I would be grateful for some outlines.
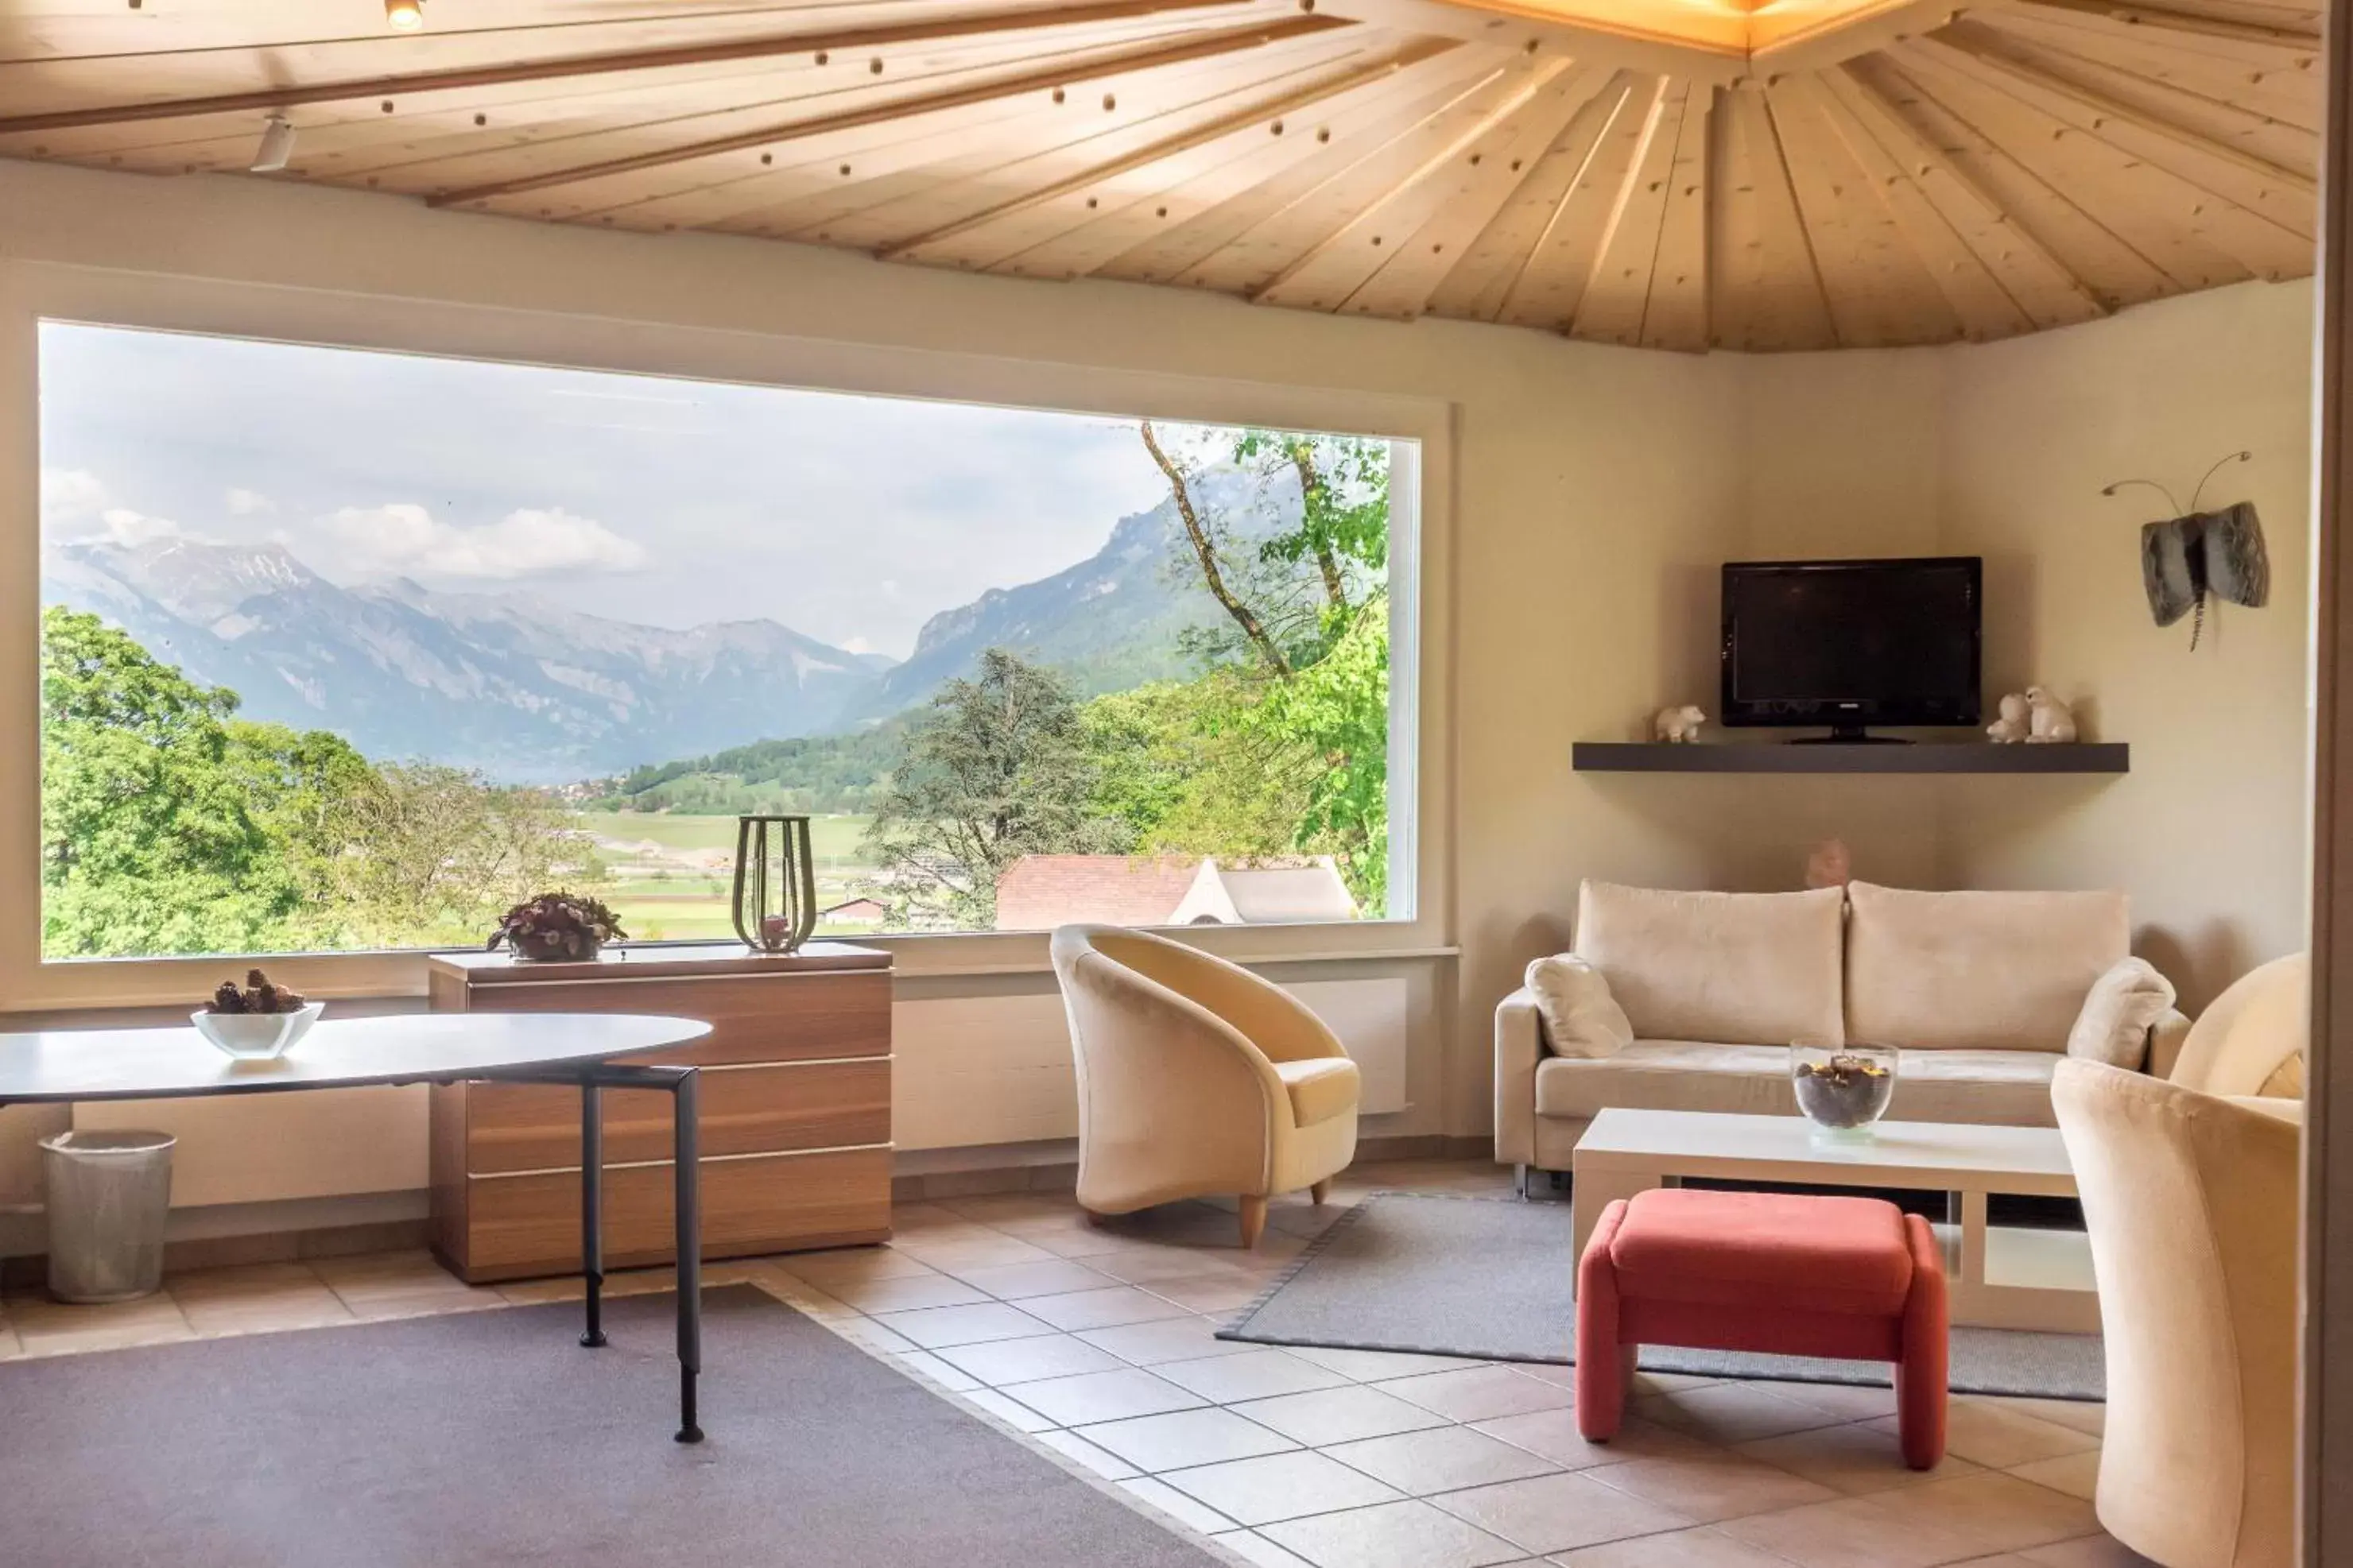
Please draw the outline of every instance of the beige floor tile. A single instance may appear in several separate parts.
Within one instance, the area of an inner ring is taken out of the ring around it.
[[[2158,1568],[2157,1564],[2103,1533],[2028,1550],[2018,1554],[2038,1568]]]
[[[1013,1300],[1032,1297],[1083,1291],[1110,1287],[1114,1281],[1093,1269],[1071,1260],[1054,1258],[1043,1261],[958,1269],[955,1276],[965,1284],[996,1298]]]
[[[1158,1479],[1145,1476],[1118,1481],[1121,1489],[1182,1525],[1205,1535],[1231,1531],[1236,1523]]]
[[[971,1304],[988,1300],[992,1298],[982,1290],[948,1274],[934,1272],[925,1275],[871,1279],[846,1279],[836,1282],[828,1293],[860,1313],[876,1314],[924,1308]]]
[[[1522,1549],[1419,1500],[1396,1502],[1264,1526],[1261,1533],[1319,1568],[1482,1568],[1520,1561],[1525,1554]]]
[[[1721,1532],[1780,1557],[1800,1568],[1921,1568],[1957,1562],[1985,1551],[1977,1538],[1943,1521],[1911,1518],[1903,1508],[1886,1506],[1883,1496],[1855,1498],[1733,1521],[1716,1527]],[[1926,1488],[1897,1495],[1906,1498]]]
[[[1091,1262],[1094,1258],[1161,1252],[1161,1247],[1081,1221],[1065,1226],[1026,1226],[1009,1233],[1052,1256]]]
[[[972,1222],[1005,1229],[1022,1221],[1066,1216],[1075,1213],[1075,1200],[1068,1194],[1018,1193],[988,1194],[941,1200],[936,1205]]]
[[[1640,1537],[1570,1552],[1551,1560],[1561,1568],[1790,1568],[1788,1561],[1706,1527]]]
[[[828,1292],[846,1282],[925,1276],[936,1272],[919,1259],[891,1246],[860,1247],[781,1255],[768,1260],[773,1267]]]
[[[989,1385],[1000,1387],[1027,1382],[1113,1371],[1130,1363],[1071,1335],[1050,1333],[1033,1337],[990,1342],[945,1348],[938,1352],[944,1360]]]
[[[1265,1347],[1215,1338],[1215,1323],[1198,1315],[1078,1332],[1077,1338],[1135,1364],[1147,1365],[1220,1355],[1248,1353]]]
[[[1117,1327],[1129,1324],[1191,1316],[1188,1310],[1137,1287],[1117,1286],[1112,1288],[1026,1299],[1021,1309],[1059,1329],[1071,1331]]]
[[[322,1278],[307,1262],[289,1261],[191,1270],[174,1274],[166,1282],[172,1296],[183,1304],[299,1298],[325,1287]]]
[[[1573,1392],[1577,1374],[1574,1366],[1540,1363],[1514,1362],[1505,1363],[1521,1375],[1534,1378]]]
[[[1673,1510],[1697,1522],[1705,1523],[1830,1500],[1841,1495],[1829,1488],[1760,1461],[1727,1451],[1703,1456],[1631,1459],[1589,1471],[1593,1479],[1620,1490]]]
[[[1046,1416],[1054,1426],[1073,1426],[1198,1407],[1207,1401],[1140,1368],[1124,1367],[1115,1370],[1011,1385],[1003,1392]]]
[[[1246,1276],[1237,1281],[1219,1279],[1157,1280],[1144,1289],[1184,1309],[1199,1313],[1227,1313],[1238,1311],[1254,1302],[1264,1291],[1264,1283]]]
[[[1451,1426],[1341,1444],[1322,1451],[1410,1495],[1419,1496],[1547,1474],[1558,1467],[1533,1453],[1466,1426]]]
[[[0,1319],[0,1362],[16,1358],[24,1354],[23,1346],[12,1325],[4,1319]]]
[[[13,1299],[8,1305],[9,1318],[24,1354],[29,1357],[122,1348],[195,1339],[195,1331],[170,1294],[160,1294],[132,1301],[105,1305],[76,1306],[30,1298]]]
[[[895,1237],[902,1237],[929,1230],[970,1228],[975,1222],[942,1203],[894,1204],[892,1212],[892,1224]]]
[[[1948,1531],[1968,1541],[1972,1554],[1989,1555],[2042,1546],[2097,1533],[2099,1527],[2090,1503],[2003,1474],[1989,1472],[1930,1484],[1863,1500],[1914,1528]]]
[[[927,1381],[953,1393],[971,1392],[984,1386],[981,1381],[942,1359],[934,1352],[921,1351],[899,1352],[893,1359],[902,1367],[918,1373]]]
[[[1076,1435],[1147,1472],[1161,1472],[1288,1450],[1298,1445],[1271,1429],[1216,1406],[1087,1426]]]
[[[1746,1385],[1827,1412],[1842,1421],[1852,1422],[1892,1416],[1898,1411],[1894,1388],[1891,1387],[1757,1380]]]
[[[1356,1382],[1374,1382],[1432,1372],[1465,1369],[1487,1363],[1472,1359],[1403,1352],[1309,1347],[1286,1347],[1291,1353],[1332,1369]]]
[[[1623,1462],[1638,1458],[1715,1452],[1712,1446],[1683,1433],[1637,1419],[1627,1419],[1615,1437],[1606,1444],[1588,1443],[1577,1433],[1573,1410],[1555,1409],[1477,1423],[1474,1429],[1536,1454],[1563,1468],[1578,1469]]]
[[[1048,1331],[1050,1326],[1010,1305],[994,1301],[976,1304],[922,1309],[881,1315],[874,1321],[921,1348],[934,1350],[991,1341],[1031,1337]]]
[[[2010,1473],[2018,1478],[2087,1501],[2095,1498],[2100,1465],[2100,1453],[2095,1449],[2010,1468]]]
[[[1487,1420],[1541,1410],[1567,1408],[1573,1403],[1573,1392],[1552,1383],[1529,1377],[1505,1366],[1493,1365],[1418,1375],[1382,1383],[1373,1386],[1458,1422]]]
[[[1259,1278],[1259,1271],[1195,1249],[1151,1247],[1122,1251],[1103,1257],[1100,1262],[1092,1262],[1087,1266],[1123,1282],[1148,1286],[1157,1282],[1185,1279],[1223,1279],[1236,1283]]]
[[[1398,1500],[1402,1494],[1362,1472],[1321,1455],[1304,1450],[1260,1457],[1185,1470],[1164,1472],[1160,1479],[1240,1524],[1257,1526],[1285,1520]]]
[[[444,1268],[429,1253],[420,1250],[318,1259],[310,1265],[357,1319],[375,1321],[492,1308],[508,1304],[495,1289],[469,1286]]]
[[[877,1320],[853,1316],[828,1321],[827,1326],[845,1339],[880,1353],[895,1355],[912,1353],[919,1348],[913,1341],[883,1326]]]
[[[1674,1510],[1602,1485],[1588,1474],[1558,1473],[1445,1494],[1432,1500],[1435,1505],[1532,1552],[1548,1553],[1684,1528],[1699,1521]]]
[[[2096,1436],[2105,1432],[2106,1406],[2096,1402],[2002,1396],[1971,1396],[1971,1402],[1988,1404]]]
[[[988,1389],[978,1389],[956,1394],[955,1398],[988,1414],[1017,1430],[1028,1434],[1039,1434],[1055,1426],[1050,1419],[1002,1394]]]
[[[1035,1434],[1035,1440],[1071,1459],[1091,1472],[1108,1479],[1124,1479],[1139,1474],[1135,1468],[1105,1450],[1069,1431],[1058,1429]]]
[[[1978,1465],[1999,1469],[2096,1449],[2099,1437],[2004,1407],[1970,1401],[1953,1401],[1947,1411],[1947,1451]],[[1895,1428],[1893,1417],[1872,1424],[1888,1431]]]
[[[1213,1541],[1256,1568],[1314,1568],[1303,1559],[1250,1531],[1238,1531],[1212,1536]]]
[[[1425,1408],[1366,1385],[1351,1384],[1254,1402],[1235,1407],[1242,1414],[1310,1447],[1316,1447],[1446,1425],[1446,1419]]]
[[[1346,1385],[1348,1380],[1336,1373],[1277,1349],[1256,1349],[1246,1353],[1163,1363],[1154,1369],[1159,1375],[1216,1403],[1232,1403]]]
[[[1826,1411],[1743,1383],[1725,1383],[1634,1400],[1633,1412],[1657,1424],[1672,1426],[1716,1443],[1729,1444],[1836,1424],[1840,1418]]]
[[[1974,1558],[1963,1563],[1949,1565],[1949,1568],[2037,1568],[2031,1560],[2015,1553],[2003,1553],[1998,1555]]]
[[[322,1327],[358,1321],[354,1314],[333,1292],[321,1283],[309,1291],[260,1300],[181,1303],[183,1311],[197,1338],[207,1338]]]
[[[1949,1454],[1931,1471],[1915,1471],[1905,1466],[1896,1435],[1872,1421],[1813,1429],[1739,1444],[1737,1451],[1848,1495],[1863,1495],[1977,1472],[1981,1467]]]
[[[976,1236],[957,1235],[940,1240],[938,1232],[893,1242],[892,1246],[938,1270],[954,1273],[971,1268],[1050,1261],[1056,1255],[1034,1244],[1000,1232],[986,1231]]]

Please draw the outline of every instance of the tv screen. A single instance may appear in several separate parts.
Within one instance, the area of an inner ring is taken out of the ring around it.
[[[1980,718],[1981,563],[1977,556],[1876,560],[1726,563],[1722,578],[1722,721],[1730,727],[1829,722],[1840,732],[1858,731],[1863,724],[1940,726],[1976,725]]]

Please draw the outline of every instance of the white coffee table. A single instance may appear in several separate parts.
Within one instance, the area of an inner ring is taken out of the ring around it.
[[[1803,1117],[1607,1109],[1595,1117],[1573,1153],[1576,1258],[1609,1202],[1686,1178],[1945,1192],[1958,1196],[1957,1237],[1946,1230],[1952,1321],[1978,1326],[2072,1332],[2097,1332],[2100,1323],[2087,1241],[2080,1233],[1989,1226],[1987,1200],[1991,1194],[2073,1197],[2077,1191],[2060,1133],[2051,1129],[1883,1121],[1869,1142],[1819,1143]]]

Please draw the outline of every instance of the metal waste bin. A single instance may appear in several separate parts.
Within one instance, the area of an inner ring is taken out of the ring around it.
[[[104,1303],[129,1300],[154,1293],[162,1284],[164,1233],[170,1198],[171,1158],[176,1138],[162,1132],[133,1131],[77,1131],[43,1140],[48,1246],[47,1276],[50,1295],[68,1303]]]

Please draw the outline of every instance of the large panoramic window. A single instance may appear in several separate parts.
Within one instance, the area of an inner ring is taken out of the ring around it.
[[[739,813],[811,816],[825,934],[1030,930],[1082,919],[1148,925],[1358,921],[1410,916],[1410,779],[1408,606],[1416,467],[1410,443],[1337,433],[1175,424],[47,322],[41,329],[42,918],[47,959],[431,947],[478,943],[513,902],[556,888],[602,899],[637,942],[731,937],[728,885]]]

